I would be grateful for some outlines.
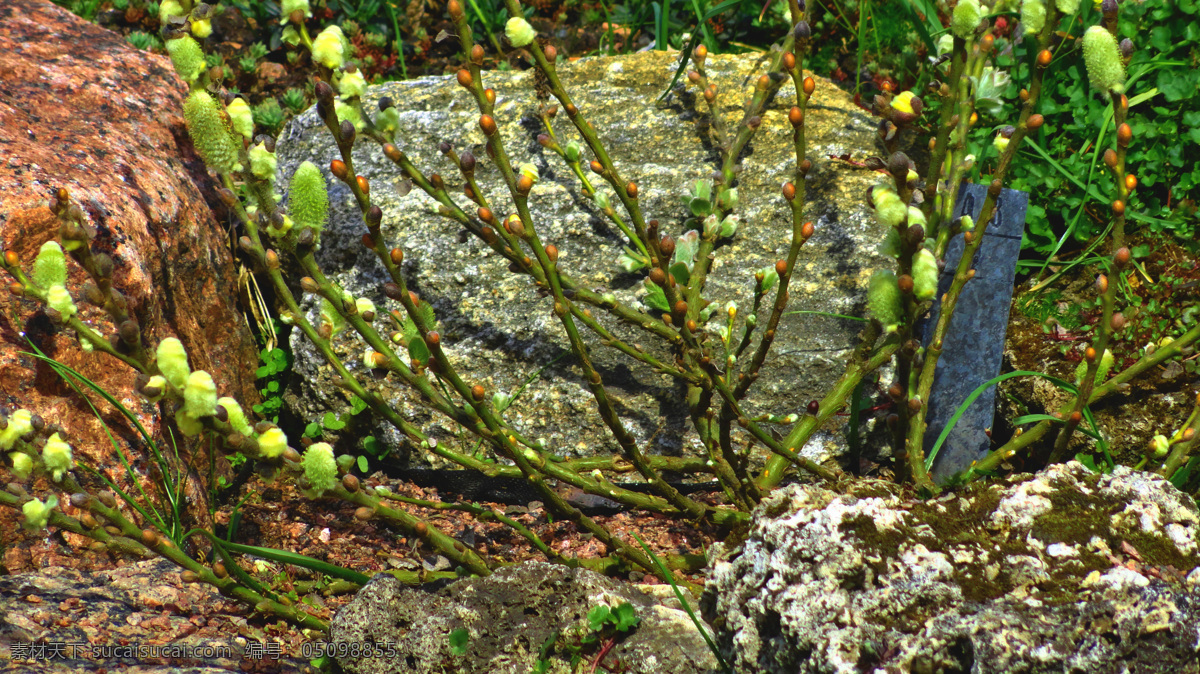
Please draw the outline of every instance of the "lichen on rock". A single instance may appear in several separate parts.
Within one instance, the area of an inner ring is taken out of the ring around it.
[[[712,550],[711,576],[701,605],[718,633],[718,643],[737,671],[782,672],[943,671],[1124,671],[1178,672],[1196,666],[1200,600],[1194,589],[1200,578],[1196,539],[1199,519],[1194,501],[1161,478],[1122,467],[1104,476],[1075,462],[949,493],[933,501],[911,501],[899,486],[865,481],[840,494],[815,486],[791,485],[765,498],[744,541]]]

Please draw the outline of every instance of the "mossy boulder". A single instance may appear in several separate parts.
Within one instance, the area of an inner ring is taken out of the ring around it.
[[[488,577],[459,580],[433,592],[407,587],[390,575],[378,574],[332,620],[330,632],[331,648],[355,656],[354,647],[372,643],[380,651],[368,657],[338,657],[338,664],[349,674],[422,674],[453,671],[462,674],[528,674],[545,653],[548,674],[571,672],[571,656],[578,655],[589,663],[605,644],[580,645],[589,632],[587,613],[597,607],[631,603],[641,621],[612,647],[602,662],[613,670],[636,674],[689,674],[715,671],[717,663],[694,624],[673,600],[663,603],[632,586],[590,571],[541,562],[529,562],[501,569]],[[453,652],[450,634],[462,628],[468,635],[463,652]]]
[[[884,482],[858,482],[846,494],[798,484],[774,492],[760,505],[745,541],[716,548],[702,606],[718,634],[718,644],[738,672],[931,672],[1100,671],[1193,672],[1200,652],[1195,638],[1200,628],[1200,552],[1197,541],[1200,519],[1195,502],[1161,478],[1122,467],[1105,476],[1074,462],[947,494],[930,501],[915,501],[900,487]]]
[[[505,416],[508,422],[563,457],[620,451],[599,416],[549,299],[538,294],[527,279],[508,273],[504,260],[437,212],[437,205],[417,188],[401,196],[399,174],[372,141],[360,139],[354,149],[355,170],[370,180],[372,201],[382,208],[385,240],[405,250],[403,270],[410,288],[432,304],[442,325],[441,340],[466,382],[511,395],[529,383]],[[678,89],[656,102],[673,77],[679,55],[652,52],[611,58],[587,58],[561,67],[562,80],[606,145],[624,180],[636,181],[645,217],[660,220],[661,230],[678,236],[691,227],[684,198],[696,180],[710,176],[719,161],[693,91]],[[810,160],[808,215],[817,230],[802,251],[788,309],[864,315],[866,281],[873,270],[890,262],[874,250],[884,231],[864,206],[864,194],[878,176],[829,157],[875,153],[874,121],[844,92],[821,79],[806,118]],[[541,173],[529,202],[543,242],[557,246],[562,270],[636,308],[645,272],[626,273],[616,264],[626,241],[585,196],[564,162],[536,142],[539,126],[533,72],[487,72],[483,82],[497,91],[496,121],[514,165],[531,161]],[[744,317],[752,306],[753,272],[785,256],[790,238],[790,211],[779,188],[794,175],[795,159],[787,113],[795,94],[787,84],[762,116],[762,128],[744,154],[738,181],[742,225],[733,239],[720,244],[706,293],[719,307],[736,300]],[[486,153],[474,103],[452,77],[434,77],[373,87],[365,94],[367,110],[384,94],[397,102],[400,127],[396,143],[422,171],[440,173],[469,213],[476,210],[461,194],[459,172],[437,149],[442,140],[481,159],[475,176],[499,217],[512,211],[511,201]],[[810,314],[790,314],[784,317],[763,375],[748,397],[751,414],[802,412],[810,400],[821,398],[839,374],[862,323]],[[674,454],[695,451],[682,386],[584,335],[623,422],[648,451]],[[318,261],[331,278],[356,297],[369,296],[380,308],[399,308],[381,294],[387,275],[360,241],[366,226],[347,188],[330,178],[331,218],[322,235]],[[280,184],[285,186],[301,160],[325,167],[339,155],[312,109],[291,122],[278,144]],[[321,355],[297,336],[295,366],[304,387],[291,409],[309,420],[346,405]],[[710,74],[723,86],[721,113],[730,127],[740,122],[742,103],[763,63],[746,57],[709,57]],[[377,383],[386,399],[442,442],[457,442],[455,425],[429,414],[412,391],[390,379]],[[671,361],[654,339],[593,309],[616,335]],[[819,460],[838,453],[841,442],[836,425],[815,437],[806,451]],[[333,345],[356,373],[364,374],[362,342],[339,334]],[[563,113],[553,121],[562,145],[578,137]],[[387,446],[407,447],[403,438],[387,433]],[[355,436],[386,431],[360,428]]]

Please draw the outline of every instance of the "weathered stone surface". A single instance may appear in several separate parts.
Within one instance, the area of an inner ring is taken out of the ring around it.
[[[0,13],[0,248],[18,253],[28,266],[43,243],[57,236],[57,222],[46,205],[51,189],[65,185],[99,231],[94,245],[116,261],[114,286],[125,293],[150,345],[173,334],[188,348],[193,367],[211,372],[221,392],[253,403],[256,348],[236,305],[237,283],[227,237],[205,202],[199,184],[206,183],[203,166],[194,155],[179,113],[185,91],[167,58],[128,48],[120,36],[95,26],[50,3],[37,0],[1,0]],[[145,405],[133,391],[134,373],[130,368],[106,357],[82,353],[73,335],[54,326],[35,302],[0,294],[0,406],[29,409],[64,426],[77,454],[122,482],[125,475],[101,424],[85,403],[46,366],[18,353],[30,350],[22,334],[27,335],[45,352],[88,376],[138,414],[143,425],[161,440],[165,438],[157,406]],[[101,409],[117,439],[141,471],[146,449],[113,410]],[[114,330],[101,311],[81,301],[79,290],[86,276],[73,262],[69,282],[85,321],[105,334]],[[0,509],[4,531],[18,531],[10,509]],[[204,504],[203,488],[191,494],[195,504]]]
[[[459,242],[460,228],[437,215],[436,204],[417,188],[403,198],[396,191],[397,172],[369,140],[355,147],[355,169],[371,181],[373,202],[382,208],[385,237],[405,250],[404,272],[411,288],[432,303],[442,324],[442,342],[464,379],[510,395],[533,379],[506,416],[511,423],[558,454],[567,456],[617,451],[571,356],[554,362],[569,346],[548,298],[541,297],[479,241]],[[615,58],[584,59],[561,68],[563,81],[604,141],[624,180],[636,181],[643,211],[668,233],[683,234],[688,213],[682,199],[695,181],[710,175],[717,155],[700,129],[694,92],[672,93],[661,108],[654,103],[674,75],[677,56],[652,52]],[[865,284],[872,270],[886,262],[874,250],[883,230],[865,210],[863,195],[876,176],[827,157],[874,151],[873,121],[844,92],[822,80],[805,121],[813,169],[808,178],[809,216],[817,231],[801,252],[798,279],[793,282],[789,309],[862,315]],[[643,273],[624,273],[617,265],[624,239],[581,193],[573,175],[557,157],[538,146],[532,73],[488,73],[484,83],[497,91],[496,119],[515,166],[529,160],[542,173],[529,201],[543,241],[559,247],[562,268],[591,287],[607,289],[636,308]],[[721,306],[736,299],[744,315],[752,306],[753,273],[785,255],[791,232],[790,212],[779,189],[793,174],[795,160],[787,114],[794,96],[789,84],[763,115],[762,128],[746,154],[739,180],[742,225],[733,241],[720,245],[706,293]],[[475,175],[499,215],[513,208],[485,151],[476,108],[454,78],[437,77],[384,85],[368,91],[368,110],[381,95],[391,96],[400,108],[399,147],[425,172],[439,172],[449,184],[458,185],[457,170],[437,151],[439,141],[448,141],[460,152],[469,149],[481,160]],[[784,318],[763,377],[749,396],[751,412],[791,413],[822,396],[843,368],[844,354],[862,324],[823,316],[792,314]],[[692,436],[682,387],[613,350],[602,348],[589,332],[587,342],[624,422],[637,439],[656,452],[679,453]],[[318,258],[324,270],[351,293],[390,308],[380,292],[387,275],[359,240],[366,229],[347,189],[329,177],[333,209]],[[300,160],[310,160],[325,168],[337,153],[312,109],[286,128],[279,143],[280,177],[284,187]],[[292,342],[305,390],[293,406],[308,419],[346,403],[329,381],[329,367],[299,336]],[[739,122],[747,78],[755,69],[754,58],[711,57],[709,69],[724,91],[722,112],[729,127]],[[417,420],[443,442],[454,442],[453,425],[431,417],[411,393],[387,382],[382,392],[405,416]],[[621,336],[669,358],[652,337],[608,319],[602,321]],[[837,451],[840,439],[834,428],[811,441],[806,452],[822,459]],[[362,344],[341,337],[335,346],[353,370],[362,372]],[[563,113],[553,122],[560,144],[578,137]],[[403,444],[391,433],[388,444]]]
[[[635,630],[613,647],[602,663],[630,674],[684,674],[715,671],[717,663],[694,624],[679,607],[670,607],[634,588],[591,571],[540,562],[529,562],[501,569],[488,577],[459,580],[433,592],[409,588],[387,574],[379,574],[336,614],[329,629],[332,647],[349,653],[356,645],[373,644],[386,651],[394,647],[395,654],[371,658],[338,658],[339,665],[350,674],[421,674],[450,671],[462,674],[525,674],[533,670],[544,643],[557,631],[562,630],[548,673],[570,673],[568,645],[588,632],[587,612],[600,605],[614,607],[628,601],[642,620]],[[450,633],[460,627],[469,630],[466,654],[459,656],[450,652]]]
[[[1194,501],[1160,478],[1119,466],[1111,475],[1094,474],[1075,461],[986,486],[978,485],[926,502],[911,501],[894,485],[878,482],[857,484],[849,495],[795,484],[771,494],[760,506],[745,542],[716,549],[702,606],[720,636],[718,643],[737,671],[776,672],[1139,672],[1198,672],[1200,616],[1198,533],[1200,521]]]
[[[0,577],[0,670],[16,674],[60,674],[117,671],[145,674],[221,674],[244,671],[242,665],[251,662],[246,652],[247,640],[235,633],[246,625],[244,618],[222,614],[225,600],[214,587],[203,584],[183,584],[177,567],[161,557],[106,571],[85,572],[59,567]],[[123,652],[122,645],[135,647],[172,646],[202,657],[153,657]],[[282,657],[272,663],[282,671],[299,671],[304,663],[296,658]]]

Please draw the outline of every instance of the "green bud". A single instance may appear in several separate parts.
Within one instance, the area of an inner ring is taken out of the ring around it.
[[[510,43],[515,47],[520,48],[531,44],[536,36],[536,30],[522,17],[512,17],[506,22],[505,29],[505,33]]]
[[[1072,15],[1078,12],[1081,3],[1080,0],[1056,0],[1056,4],[1061,13],[1065,15]]]
[[[365,91],[367,84],[361,70],[357,70],[352,73],[344,73],[339,80],[338,85],[340,97],[344,100],[361,97]]]
[[[47,292],[47,305],[59,313],[64,321],[70,318],[76,314],[77,310],[70,294],[63,285],[52,285]]]
[[[32,473],[34,466],[32,458],[28,455],[22,452],[14,452],[8,456],[13,464],[11,469],[15,477],[20,480],[28,478]]]
[[[217,393],[215,383],[210,374],[203,370],[199,370],[191,373],[188,377],[184,390],[185,411],[191,416],[197,419],[215,414],[217,402]]]
[[[181,433],[188,437],[193,437],[198,435],[204,430],[204,426],[202,422],[181,409],[175,415],[176,424]]]
[[[1168,454],[1170,446],[1169,440],[1163,435],[1159,434],[1154,436],[1151,443],[1153,454],[1155,458],[1163,458]]]
[[[312,18],[312,13],[309,0],[282,0],[281,4],[280,13],[281,19],[286,20],[294,12],[298,10],[303,12],[306,18]]]
[[[175,16],[183,16],[186,14],[177,0],[165,0],[159,4],[159,18],[161,24],[166,25],[170,17]]]
[[[869,282],[867,307],[870,314],[884,325],[887,332],[895,332],[903,321],[901,296],[896,276],[891,270],[877,270],[870,278]]]
[[[881,223],[890,227],[895,227],[905,220],[907,213],[907,207],[900,199],[896,192],[888,188],[873,190],[876,215]]]
[[[291,182],[289,195],[289,214],[296,226],[309,227],[319,233],[327,220],[329,203],[325,179],[318,167],[311,162],[305,161],[296,169]]]
[[[161,374],[174,386],[179,389],[183,389],[186,385],[190,372],[188,363],[187,354],[179,339],[171,337],[161,341],[156,350],[156,364]]]
[[[231,131],[221,112],[220,106],[206,91],[193,91],[184,104],[184,114],[186,125],[197,151],[208,166],[221,173],[230,173],[241,170],[242,166],[238,161],[238,149]]]
[[[921,248],[913,258],[913,267],[914,295],[918,300],[924,301],[932,299],[936,293],[939,272],[935,256],[927,249]]]
[[[58,433],[54,433],[48,438],[42,451],[42,458],[46,469],[52,473],[53,480],[56,482],[60,481],[64,473],[73,467],[73,458],[71,446],[61,439]]]
[[[7,426],[2,430],[0,430],[0,449],[7,450],[12,449],[16,441],[33,430],[32,421],[32,414],[29,410],[19,409],[6,418]]]
[[[307,447],[301,462],[305,476],[315,496],[319,497],[326,491],[332,490],[338,484],[338,467],[333,454],[333,448],[328,443],[320,442]]]
[[[191,22],[191,32],[193,36],[200,39],[204,39],[208,37],[212,34],[212,28],[211,19],[205,19]]]
[[[957,37],[965,39],[973,35],[982,18],[982,12],[978,0],[960,0],[954,9],[951,22],[952,33]]]
[[[277,169],[277,159],[275,154],[267,150],[265,143],[260,143],[251,147],[248,154],[252,173],[257,177],[264,180],[273,180]]]
[[[52,510],[59,504],[56,496],[50,495],[44,503],[36,499],[32,499],[23,504],[22,511],[25,517],[24,527],[33,530],[39,530],[45,528]]]
[[[365,128],[365,124],[358,109],[354,106],[346,103],[339,99],[335,103],[335,111],[337,116],[340,121],[350,121],[354,126],[357,131],[361,131]]]
[[[923,227],[927,226],[927,221],[923,212],[918,208],[914,206],[909,206],[907,212],[907,222],[908,226],[919,225]]]
[[[1102,26],[1097,25],[1090,28],[1085,32],[1083,39],[1083,50],[1085,63],[1091,87],[1104,92],[1124,93],[1125,74],[1124,67],[1119,48],[1115,37]]]
[[[253,115],[249,106],[244,99],[239,97],[232,100],[226,107],[226,111],[229,116],[234,129],[238,133],[248,140],[253,137],[254,129]]]
[[[257,440],[261,454],[265,458],[274,458],[280,456],[287,449],[287,437],[278,427],[273,427],[258,436]]]
[[[1041,32],[1045,24],[1046,18],[1046,8],[1043,0],[1026,0],[1022,3],[1021,10],[1021,21],[1027,35],[1034,35]]]
[[[888,227],[883,240],[878,247],[878,252],[883,255],[898,259],[902,251],[901,239],[898,230],[894,227]]]
[[[535,184],[539,178],[539,172],[537,166],[531,163],[524,163],[520,165],[518,170],[520,174],[528,176]]]
[[[570,141],[564,149],[564,155],[567,161],[574,163],[579,161],[582,155],[581,147],[577,141]]]
[[[65,256],[63,250],[56,241],[48,241],[42,245],[33,265],[33,270],[32,274],[33,280],[39,287],[46,288],[56,285],[65,286],[67,279],[67,270]]]
[[[339,68],[343,65],[346,48],[346,38],[338,25],[330,24],[312,41],[312,57],[314,61],[332,70]]]
[[[166,41],[165,45],[171,60],[180,78],[189,83],[194,82],[204,70],[206,65],[201,47],[191,36],[185,35],[178,38]],[[163,3],[160,7],[165,9],[168,3]]]
[[[253,436],[253,430],[245,415],[244,411],[235,399],[228,397],[222,397],[217,400],[217,404],[225,408],[227,415],[229,425],[236,431],[246,436]]]

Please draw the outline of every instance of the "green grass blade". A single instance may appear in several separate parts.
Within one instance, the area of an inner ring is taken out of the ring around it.
[[[247,554],[277,562],[303,567],[333,577],[360,585],[366,585],[371,578],[364,574],[300,554],[282,550],[239,544],[225,541],[212,537],[225,549],[240,554]]]
[[[985,382],[976,388],[959,406],[949,420],[925,459],[925,470],[930,470],[937,455],[945,441],[960,418],[975,400],[989,388],[1008,379],[1021,376],[1035,376],[1049,380],[1057,386],[1073,394],[1077,394],[1078,390],[1074,385],[1064,380],[1038,372],[1020,370],[999,375]]]
[[[807,310],[797,310],[795,311],[787,312],[782,315],[805,314],[817,315],[863,322],[869,322],[867,318],[846,315],[826,312]]]
[[[732,670],[709,635],[702,622],[698,619],[686,598],[674,580],[674,576],[662,561],[658,558],[635,532],[630,532],[639,545],[655,564],[660,574],[671,586],[676,597],[683,607],[685,611],[695,625],[724,672],[732,674]]]

